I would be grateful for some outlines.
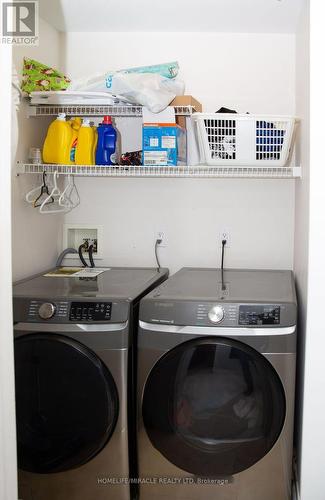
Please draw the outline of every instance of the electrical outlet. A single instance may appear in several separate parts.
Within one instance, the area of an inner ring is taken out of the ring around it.
[[[161,240],[161,243],[158,244],[159,247],[167,247],[167,237],[165,232],[163,231],[156,231],[155,234],[155,241],[160,240]]]
[[[222,301],[223,300],[229,297],[230,293],[230,283],[224,282],[219,282],[221,283],[217,283],[217,287],[218,299],[219,297]]]
[[[86,244],[85,252],[87,253],[87,250],[90,242],[94,242],[94,258],[99,259],[103,259],[103,227],[101,226],[90,224],[81,224],[65,223],[63,231],[63,249],[70,247],[74,248],[78,251],[79,245]],[[69,254],[66,258],[76,258],[74,254]]]
[[[226,244],[225,247],[228,248],[230,247],[231,240],[230,239],[230,232],[228,230],[224,230],[220,232],[219,237],[219,245],[222,246],[222,241],[225,240],[226,240]]]

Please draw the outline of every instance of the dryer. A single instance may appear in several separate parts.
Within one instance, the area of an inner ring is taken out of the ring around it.
[[[167,278],[167,270],[128,268],[112,268],[95,278],[52,277],[38,276],[14,285],[14,314],[16,401],[19,480],[19,498],[29,500],[130,500],[129,478],[136,475],[134,431],[134,389],[133,384],[134,366],[133,335],[137,324],[139,299],[147,292]]]
[[[291,271],[225,270],[183,268],[141,301],[138,341],[139,370],[138,375],[138,419],[140,500],[203,500],[289,500],[291,496],[291,479],[296,358],[296,320],[297,308],[293,275]]]

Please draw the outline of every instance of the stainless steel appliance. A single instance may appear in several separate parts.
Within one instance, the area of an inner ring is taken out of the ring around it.
[[[19,499],[28,500],[130,500],[130,487],[128,479],[136,474],[133,424],[134,420],[133,373],[134,368],[133,335],[137,324],[139,299],[148,291],[168,277],[168,272],[164,270],[129,268],[113,268],[94,278],[50,277],[38,276],[24,281],[14,286],[14,317],[17,431],[19,476]]]
[[[296,356],[296,298],[293,276],[290,271],[232,270],[197,269],[184,268],[158,287],[141,301],[138,340],[138,417],[140,500],[262,500],[289,500],[291,496],[291,478]]]

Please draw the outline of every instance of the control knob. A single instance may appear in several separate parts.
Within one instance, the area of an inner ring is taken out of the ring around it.
[[[208,314],[208,317],[211,322],[215,324],[219,323],[223,320],[224,316],[224,310],[221,306],[215,305],[210,310]]]
[[[39,308],[38,313],[41,319],[47,320],[48,319],[52,318],[54,315],[56,310],[56,306],[54,304],[50,303],[43,303]]]

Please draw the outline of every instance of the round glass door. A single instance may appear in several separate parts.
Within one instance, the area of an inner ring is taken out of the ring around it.
[[[163,454],[165,458],[178,467],[190,473],[207,477],[214,477],[236,474],[250,467],[264,457],[271,449],[277,440],[283,427],[286,410],[284,389],[278,375],[267,359],[250,347],[238,341],[214,337],[188,341],[171,350],[158,361],[150,373],[144,389],[142,410],[145,428],[153,446]]]
[[[15,340],[15,371],[18,461],[19,468],[36,473],[51,473],[65,471],[79,466],[89,461],[105,446],[113,432],[118,416],[118,394],[112,375],[94,352],[78,342],[64,336],[53,334],[34,334],[20,337]]]

